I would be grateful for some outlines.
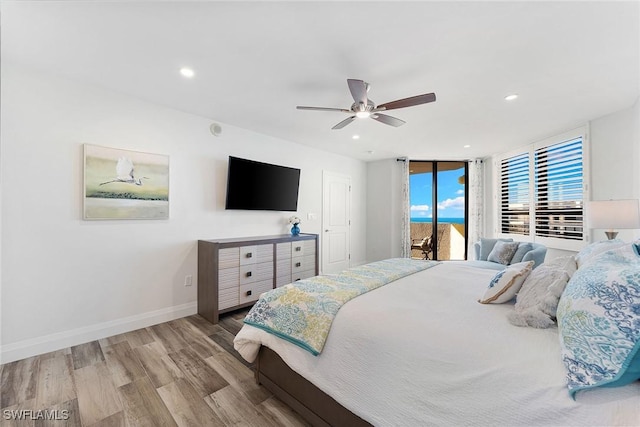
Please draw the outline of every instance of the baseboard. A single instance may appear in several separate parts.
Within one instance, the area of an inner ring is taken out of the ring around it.
[[[0,346],[0,364],[6,363],[88,342],[150,326],[160,323],[195,314],[197,313],[197,301],[165,308],[128,317],[89,326],[22,341],[6,345]]]

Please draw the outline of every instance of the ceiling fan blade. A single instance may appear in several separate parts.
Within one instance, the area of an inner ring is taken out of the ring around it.
[[[390,125],[396,127],[398,127],[406,123],[404,121],[394,117],[383,114],[377,113],[375,113],[370,116],[373,119],[385,124]]]
[[[297,106],[296,108],[300,110],[306,110],[327,111],[335,111],[351,113],[351,111],[347,109],[335,108],[321,107],[301,106]]]
[[[435,101],[436,97],[435,93],[428,93],[394,101],[379,105],[377,107],[374,111],[383,111],[402,108],[419,105]]]
[[[368,104],[367,91],[367,86],[365,82],[361,80],[351,79],[347,79],[349,89],[355,102],[358,104],[360,103],[366,106]]]
[[[344,120],[332,127],[333,130],[341,129],[356,119],[356,116],[352,116]]]

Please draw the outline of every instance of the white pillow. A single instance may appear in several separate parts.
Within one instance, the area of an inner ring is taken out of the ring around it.
[[[562,257],[557,257],[545,262],[546,263],[542,264],[554,269],[558,269],[564,271],[568,274],[570,279],[577,270],[577,264],[575,256],[560,256]]]
[[[514,298],[532,269],[535,261],[528,261],[511,265],[496,274],[490,282],[488,287],[483,296],[478,302],[484,304],[493,303],[495,304],[508,302]]]
[[[545,263],[534,270],[528,275],[516,297],[516,303],[513,311],[507,315],[508,320],[513,324],[517,326],[528,326],[536,328],[547,328],[555,324],[554,319],[555,317],[559,299],[569,279],[569,272],[560,266],[551,266]]]

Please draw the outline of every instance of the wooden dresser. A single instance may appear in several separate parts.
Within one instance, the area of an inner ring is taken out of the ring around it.
[[[297,236],[282,235],[198,241],[198,313],[212,323],[218,323],[219,314],[249,306],[255,302],[263,292],[295,281],[318,275],[318,234],[301,234]]]

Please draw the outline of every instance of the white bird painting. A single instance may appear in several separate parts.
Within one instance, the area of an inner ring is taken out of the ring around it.
[[[142,177],[136,178],[134,174],[134,165],[131,159],[124,157],[119,157],[116,166],[116,178],[105,182],[100,183],[101,186],[107,184],[112,183],[119,182],[138,185],[139,186],[143,185],[142,179],[150,179],[146,177]]]
[[[100,219],[169,219],[169,156],[165,155],[84,144],[84,194],[83,219],[89,220]]]

